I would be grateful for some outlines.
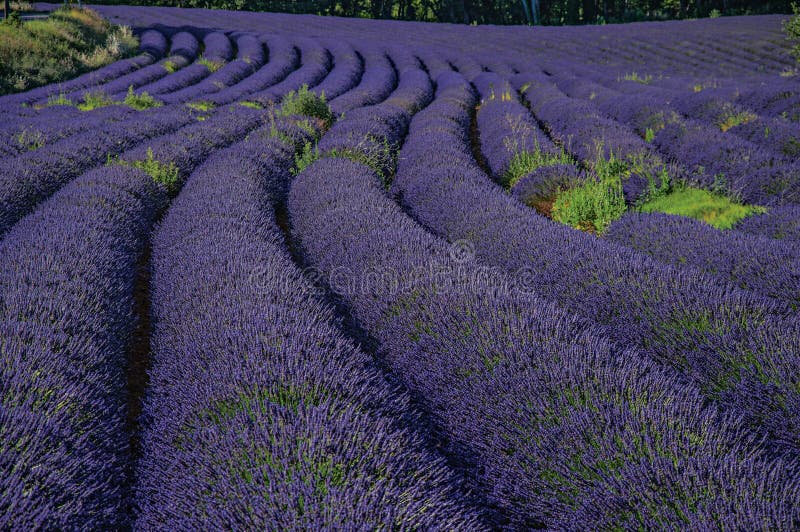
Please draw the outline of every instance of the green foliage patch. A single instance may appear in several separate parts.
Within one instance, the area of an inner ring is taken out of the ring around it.
[[[728,229],[744,218],[754,214],[760,214],[766,212],[765,207],[739,204],[727,197],[701,189],[689,187],[681,187],[668,194],[657,197],[643,204],[639,209],[643,212],[660,212],[694,218],[705,222],[718,229]]]
[[[113,26],[91,9],[63,8],[53,12],[46,20],[21,21],[18,17],[12,18],[0,25],[0,95],[23,91],[46,84],[67,80],[81,73],[92,70],[133,54],[139,46],[129,27]]]
[[[552,219],[572,227],[597,234],[604,233],[609,224],[621,216],[625,212],[626,208],[622,185],[622,178],[629,169],[625,162],[614,158],[613,153],[608,160],[599,156],[594,165],[595,175],[589,178],[578,186],[565,190],[558,194],[552,207]]]
[[[176,193],[179,187],[180,181],[180,173],[178,168],[174,162],[165,163],[157,160],[154,155],[152,148],[148,148],[145,159],[130,161],[115,157],[108,156],[107,165],[120,165],[139,168],[152,177],[155,182],[162,185],[172,194]]]

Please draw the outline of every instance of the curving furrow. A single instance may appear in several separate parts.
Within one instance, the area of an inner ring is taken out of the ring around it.
[[[154,136],[159,136],[191,123],[194,119],[188,109],[176,108],[162,108],[140,112],[131,119],[111,123],[96,131],[94,135],[63,139],[43,148],[0,162],[0,237],[23,216],[33,210],[38,203],[49,196],[65,184],[85,171],[106,161],[110,154],[116,154]]]
[[[296,42],[300,57],[300,66],[277,83],[269,87],[247,95],[247,100],[257,103],[265,107],[278,102],[284,94],[300,89],[304,85],[312,88],[324,80],[331,68],[331,55],[318,41],[308,38],[298,38]]]
[[[271,35],[267,36],[263,35],[259,38],[268,50],[268,61],[254,73],[235,84],[225,88],[214,94],[208,96],[206,100],[215,105],[222,105],[234,102],[254,93],[264,90],[282,81],[300,66],[300,58],[298,49],[288,40],[282,37]]]
[[[176,182],[155,186],[152,177],[123,165],[94,170],[74,180],[14,227],[1,244],[5,263],[2,268],[0,310],[4,356],[9,364],[2,364],[3,433],[0,444],[8,446],[2,454],[4,470],[13,473],[0,480],[0,504],[3,528],[112,528],[128,526],[130,457],[125,415],[129,402],[125,374],[136,318],[132,312],[137,263],[156,217],[193,169],[212,153],[244,137],[249,131],[265,123],[264,111],[238,106],[220,109],[206,120],[162,137],[151,138],[152,153],[157,161],[170,161],[177,169]],[[144,160],[145,146],[123,153],[122,161]],[[75,220],[61,229],[54,223]]]
[[[58,141],[82,133],[87,135],[113,123],[132,118],[137,112],[126,106],[105,106],[89,112],[77,112],[77,116],[72,112],[64,113],[51,107],[27,121],[12,121],[0,134],[3,142],[0,146],[0,155],[6,158],[14,157],[49,146]],[[73,111],[78,111],[71,107],[67,107]]]
[[[0,527],[4,529],[109,529],[126,527],[126,477],[129,465],[128,437],[124,429],[127,342],[135,323],[132,311],[136,263],[159,209],[166,203],[166,194],[142,170],[114,166],[93,171],[70,183],[14,228],[0,244],[0,255],[4,263],[0,271],[0,353],[0,464],[4,472],[0,480]]]

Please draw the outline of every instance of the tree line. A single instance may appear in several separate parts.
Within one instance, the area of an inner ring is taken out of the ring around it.
[[[163,0],[101,1],[95,3],[115,3],[280,12],[372,18],[472,24],[533,24],[540,25],[589,24],[691,18],[725,15],[772,13],[791,13],[792,0],[664,0]]]

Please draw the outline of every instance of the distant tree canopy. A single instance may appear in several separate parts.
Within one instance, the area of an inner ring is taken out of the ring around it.
[[[98,3],[114,4],[118,3],[296,13],[306,13],[355,17],[477,24],[542,24],[551,25],[574,24],[593,24],[605,22],[624,22],[644,20],[658,20],[725,15],[791,12],[791,0],[651,0],[270,0],[132,0],[124,1],[94,0]]]

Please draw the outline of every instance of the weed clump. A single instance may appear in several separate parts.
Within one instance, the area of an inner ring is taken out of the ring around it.
[[[156,100],[149,94],[145,90],[137,95],[134,91],[133,86],[130,86],[123,102],[126,105],[136,110],[143,110],[156,107],[160,107],[162,103]]]
[[[324,93],[319,95],[309,90],[307,85],[303,85],[299,90],[289,92],[283,99],[277,113],[278,117],[288,117],[294,115],[300,115],[317,118],[323,123],[325,129],[329,128],[335,119],[326,101]]]
[[[174,162],[164,163],[156,159],[152,148],[148,148],[145,159],[141,160],[128,161],[117,157],[108,156],[107,165],[119,165],[132,167],[140,169],[150,176],[157,183],[165,187],[171,195],[177,192],[180,180],[180,173],[178,168]]]
[[[591,176],[578,186],[562,191],[557,197],[552,207],[552,219],[572,227],[597,234],[602,234],[612,222],[624,214],[626,207],[622,184],[622,178],[629,169],[627,164],[623,161],[615,158],[612,154],[608,160],[600,156],[594,164],[595,176]]]

